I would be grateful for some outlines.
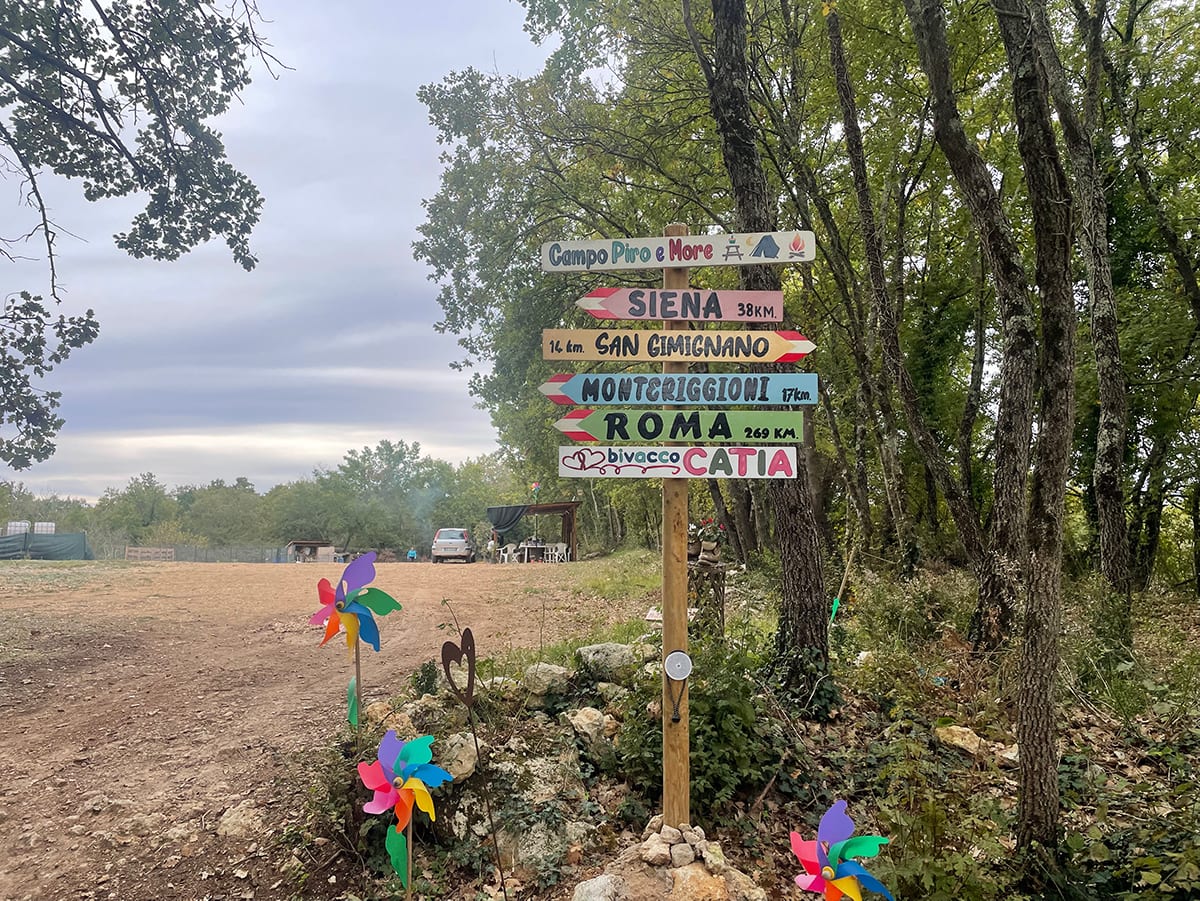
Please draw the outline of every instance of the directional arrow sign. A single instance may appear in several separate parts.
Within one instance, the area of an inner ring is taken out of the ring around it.
[[[810,373],[783,374],[769,373],[743,374],[596,374],[555,374],[538,389],[548,398],[557,404],[647,404],[762,405],[813,404],[817,402],[818,376]]]
[[[676,290],[633,288],[597,288],[575,302],[582,309],[599,319],[637,320],[738,321],[780,322],[783,315],[783,293],[779,291],[715,291],[698,289]]]
[[[587,408],[571,411],[553,425],[572,440],[613,442],[638,441],[744,442],[754,440],[797,441],[803,436],[803,413],[783,411],[686,411],[630,410],[595,411]]]
[[[623,329],[601,330],[544,329],[543,334],[543,358],[549,360],[605,360],[655,362],[671,361],[696,362],[700,361],[740,363],[796,362],[816,348],[814,344],[797,331],[659,331]]]
[[[815,258],[815,236],[809,230],[785,232],[682,236],[548,242],[541,246],[541,268],[549,272],[649,269],[812,262]]]
[[[796,475],[797,452],[795,447],[767,447],[723,446],[713,447],[597,446],[589,447],[559,446],[559,477],[616,478],[721,478],[792,479]]]

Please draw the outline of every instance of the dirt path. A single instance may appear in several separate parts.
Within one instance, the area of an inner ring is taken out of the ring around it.
[[[349,668],[344,645],[317,648],[320,633],[306,621],[317,608],[316,581],[323,576],[337,581],[340,565],[90,564],[72,566],[26,562],[0,564],[0,848],[0,899],[291,898],[295,887],[282,877],[271,835],[299,821],[304,775],[288,764],[296,751],[325,744],[343,719]],[[375,584],[398,599],[405,608],[381,621],[382,653],[363,656],[363,683],[369,697],[400,690],[419,664],[438,655],[447,633],[437,627],[451,618],[442,598],[449,598],[460,623],[472,626],[482,656],[586,633],[602,622],[638,614],[585,600],[561,566],[389,564],[379,566]],[[337,884],[306,887],[304,896],[337,896]]]

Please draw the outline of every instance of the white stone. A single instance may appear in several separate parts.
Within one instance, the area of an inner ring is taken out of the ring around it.
[[[246,800],[226,810],[218,822],[216,832],[221,836],[238,838],[251,837],[255,836],[262,832],[265,827],[264,821],[253,800]]]
[[[591,707],[584,707],[568,715],[568,719],[576,734],[583,739],[586,745],[592,746],[603,741],[605,721],[604,714],[598,709]]]
[[[562,692],[567,689],[571,671],[563,667],[546,663],[535,663],[526,669],[523,680],[525,689],[534,695],[543,695],[553,692]]]
[[[478,756],[472,734],[459,732],[449,735],[437,751],[437,764],[447,770],[455,780],[460,782],[470,777],[475,771],[478,764]]]
[[[691,845],[684,842],[672,845],[670,853],[672,866],[677,868],[686,866],[696,860],[695,852]]]
[[[571,901],[627,901],[628,895],[624,881],[618,876],[610,874],[605,874],[578,884],[575,889]]]
[[[720,843],[716,841],[710,841],[706,843],[703,856],[705,864],[711,873],[718,875],[723,874],[728,868],[728,864],[721,847]]]
[[[623,683],[632,678],[640,662],[638,655],[631,646],[610,642],[578,648],[576,652],[580,667],[596,681]]]
[[[682,832],[678,829],[669,825],[663,825],[659,831],[662,838],[667,842],[671,844],[675,844],[683,841],[683,837]]]
[[[650,866],[666,866],[670,864],[672,857],[670,844],[658,834],[652,834],[641,846],[640,855],[641,859]]]

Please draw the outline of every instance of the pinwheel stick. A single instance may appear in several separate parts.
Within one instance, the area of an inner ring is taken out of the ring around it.
[[[407,835],[407,844],[408,848],[407,863],[407,900],[411,901],[413,888],[412,870],[413,850],[413,830],[415,818],[408,824]]]
[[[361,720],[362,702],[361,660],[360,651],[361,640],[356,636],[354,646],[355,688],[355,707],[360,713],[358,720],[354,725],[356,735],[356,739],[361,738],[362,730]]]

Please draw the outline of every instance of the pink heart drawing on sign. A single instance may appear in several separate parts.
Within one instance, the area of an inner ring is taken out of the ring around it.
[[[565,468],[575,471],[584,471],[601,467],[605,460],[605,455],[599,451],[587,449],[581,449],[562,458],[562,464]]]

